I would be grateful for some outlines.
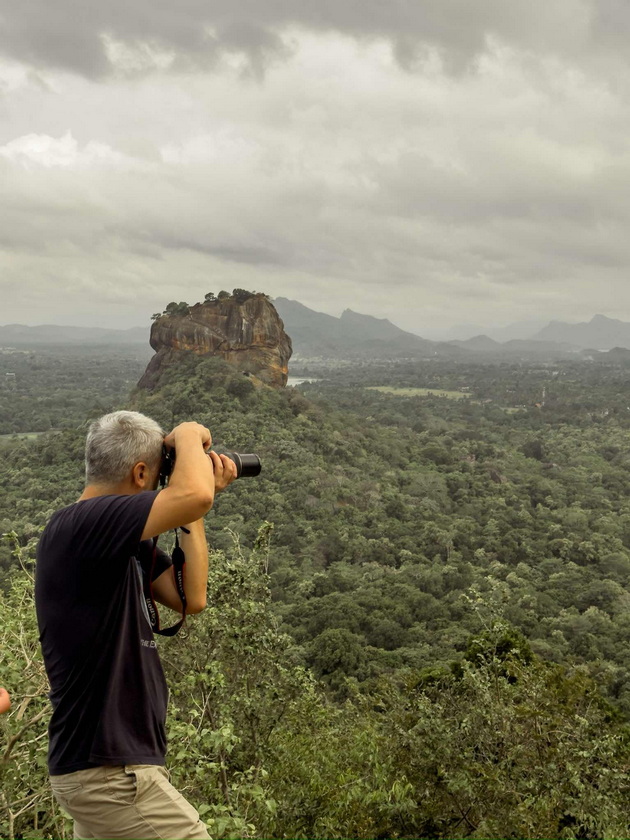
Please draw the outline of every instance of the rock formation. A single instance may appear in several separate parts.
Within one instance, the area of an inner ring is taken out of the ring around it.
[[[275,308],[266,295],[235,290],[233,295],[222,294],[217,298],[188,307],[184,304],[170,305],[165,313],[156,317],[151,330],[150,343],[156,354],[151,360],[138,386],[152,390],[158,382],[161,370],[181,351],[190,351],[201,356],[207,355],[218,356],[244,373],[251,374],[266,384],[276,388],[285,387],[288,375],[288,362],[292,352],[291,340],[284,330],[284,325]]]

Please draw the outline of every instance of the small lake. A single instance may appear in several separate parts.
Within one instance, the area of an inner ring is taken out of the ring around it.
[[[310,383],[320,381],[320,379],[318,378],[296,377],[288,376],[287,387],[295,387],[301,384],[306,383]]]

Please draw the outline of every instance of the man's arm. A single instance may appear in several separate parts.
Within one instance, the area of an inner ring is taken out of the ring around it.
[[[201,612],[206,607],[206,598],[208,563],[208,551],[203,518],[182,526],[191,533],[180,532],[180,545],[184,553],[186,562],[184,578],[184,587],[187,603],[187,613],[192,614]],[[176,611],[181,613],[181,601],[176,587],[174,571],[172,566],[155,580],[152,587],[155,598],[158,602]],[[219,456],[212,452],[206,459],[214,465],[215,491],[220,492],[236,478],[237,472],[235,463],[224,455]]]
[[[206,607],[206,589],[208,566],[208,552],[203,519],[200,519],[184,526],[190,533],[180,532],[180,545],[184,553],[186,561],[184,580],[184,588],[187,604],[187,613],[192,614],[201,612]],[[175,611],[181,613],[181,602],[175,581],[174,568],[170,567],[154,581],[152,587],[155,600]]]
[[[195,422],[179,424],[165,439],[165,445],[176,448],[177,457],[174,468],[167,487],[158,494],[151,508],[141,539],[149,539],[174,528],[197,520],[205,515],[212,506],[215,492],[215,483],[213,463],[207,456],[206,450],[212,443],[211,435],[208,429]]]

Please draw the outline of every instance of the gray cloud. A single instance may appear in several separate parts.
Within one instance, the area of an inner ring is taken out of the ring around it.
[[[63,0],[39,9],[38,2],[1,6],[4,52],[40,69],[0,60],[0,288],[7,320],[66,320],[132,325],[173,299],[199,300],[207,290],[242,286],[291,297],[338,314],[345,306],[389,318],[410,329],[440,321],[588,316],[599,310],[630,315],[626,273],[630,258],[630,156],[627,152],[630,92],[625,74],[616,73],[623,47],[616,28],[626,25],[626,6],[584,0],[375,2],[218,2],[114,2],[91,7]]]
[[[284,31],[296,26],[324,33],[334,31],[358,38],[385,38],[393,43],[397,59],[410,70],[429,47],[440,49],[447,68],[460,73],[486,50],[488,39],[494,38],[535,52],[576,56],[614,51],[625,60],[630,9],[624,0],[480,0],[341,0],[186,0],[157,4],[151,0],[111,0],[105,4],[80,0],[32,0],[28,3],[0,0],[0,46],[4,54],[36,66],[61,68],[93,78],[102,77],[111,69],[103,39],[107,35],[130,45],[147,44],[175,53],[177,66],[211,67],[222,52],[240,51],[249,56],[253,73],[260,74],[268,62],[284,55],[290,50]]]

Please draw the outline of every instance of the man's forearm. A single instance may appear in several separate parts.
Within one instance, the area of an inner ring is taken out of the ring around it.
[[[169,488],[173,489],[193,487],[213,499],[215,491],[215,487],[213,463],[206,454],[198,429],[198,424],[183,424],[172,433],[173,439],[176,443],[176,459],[172,474],[169,480]]]
[[[194,613],[203,610],[206,604],[206,594],[208,567],[208,551],[203,518],[184,526],[190,531],[189,535],[180,530],[180,544],[186,558],[186,568],[184,578],[184,589],[188,605],[188,612]]]

